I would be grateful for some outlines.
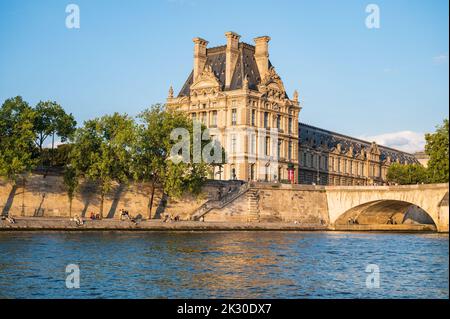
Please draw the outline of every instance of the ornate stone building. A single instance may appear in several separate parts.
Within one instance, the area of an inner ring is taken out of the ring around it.
[[[173,96],[173,89],[169,90],[167,105],[169,109],[181,110],[188,113],[192,118],[202,123],[209,128],[211,136],[219,141],[226,151],[228,163],[222,168],[217,168],[212,177],[216,179],[233,179],[271,181],[292,179],[295,183],[298,178],[298,117],[300,110],[297,91],[293,93],[292,100],[288,97],[282,81],[269,59],[268,45],[270,38],[266,36],[254,38],[255,45],[239,42],[240,36],[233,32],[226,32],[227,45],[207,48],[208,41],[194,37],[194,53],[193,70],[177,96]]]
[[[387,147],[378,145],[374,142],[370,143],[365,141],[322,129],[306,124],[300,123],[299,128],[300,142],[299,155],[300,165],[299,182],[303,184],[340,185],[382,185],[386,183],[386,176],[388,167],[395,162],[406,164],[419,163],[414,155],[410,154]]]
[[[217,167],[210,177],[216,179],[233,179],[261,181],[277,181],[307,184],[356,185],[385,184],[387,167],[393,162],[408,163],[417,162],[413,155],[304,124],[299,124],[298,119],[301,108],[297,91],[289,98],[282,81],[269,59],[268,43],[271,39],[267,36],[254,38],[255,45],[239,42],[240,36],[233,32],[226,32],[226,45],[208,48],[208,41],[200,38],[194,38],[194,54],[193,69],[176,97],[171,86],[166,104],[169,109],[186,112],[195,120],[200,122],[209,128],[210,135],[226,149],[227,163],[222,167]]]

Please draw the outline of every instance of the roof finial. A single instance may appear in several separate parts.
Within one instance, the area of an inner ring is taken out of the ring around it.
[[[299,95],[297,90],[295,90],[293,94],[293,98],[294,102],[298,102]]]
[[[172,84],[169,89],[168,96],[168,98],[173,98],[173,94],[174,92],[172,86]]]

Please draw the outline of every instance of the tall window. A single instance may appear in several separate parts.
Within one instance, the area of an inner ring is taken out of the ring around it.
[[[202,124],[206,125],[207,123],[207,112],[202,112],[201,120]]]
[[[277,115],[276,121],[276,125],[277,129],[280,129],[281,127],[281,116],[279,115]]]
[[[217,111],[213,111],[212,113],[211,124],[212,127],[216,127],[217,125]]]
[[[268,156],[269,155],[270,141],[270,137],[266,137],[265,140],[264,148],[264,152],[265,156]]]
[[[233,134],[231,136],[231,150],[232,154],[235,154],[236,152],[236,136],[237,135]]]
[[[264,112],[264,128],[268,128],[268,119],[269,115],[268,112]]]
[[[338,158],[337,165],[337,172],[341,172],[341,160],[342,159]]]
[[[255,126],[256,118],[256,110],[251,110],[251,125],[254,126]]]
[[[289,118],[288,121],[288,134],[291,134],[292,132],[292,118]]]
[[[252,155],[256,155],[256,134],[251,134],[250,137],[250,154]]]
[[[279,160],[281,155],[281,151],[282,141],[279,140],[277,146],[277,159]]]
[[[196,113],[192,113],[192,120],[195,121],[196,119]]]
[[[232,109],[232,125],[236,125],[237,121],[237,111],[236,109]]]
[[[291,160],[292,158],[292,141],[289,141],[288,146],[288,160]]]

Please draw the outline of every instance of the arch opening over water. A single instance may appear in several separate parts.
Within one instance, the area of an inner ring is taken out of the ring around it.
[[[335,223],[337,225],[347,225],[352,224],[367,225],[394,224],[398,225],[402,224],[417,225],[428,225],[435,229],[436,229],[436,223],[433,219],[430,214],[420,207],[409,202],[398,200],[377,200],[361,204],[350,209],[338,217]]]

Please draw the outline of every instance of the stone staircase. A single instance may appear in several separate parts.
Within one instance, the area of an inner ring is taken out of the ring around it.
[[[232,202],[242,195],[246,193],[249,189],[249,183],[244,183],[244,184],[222,197],[220,200],[209,200],[192,213],[191,220],[198,220],[209,212],[213,209],[220,209],[224,207]]]
[[[249,189],[247,193],[248,212],[249,218],[249,222],[259,221],[260,220],[259,211],[259,191],[255,189]]]

